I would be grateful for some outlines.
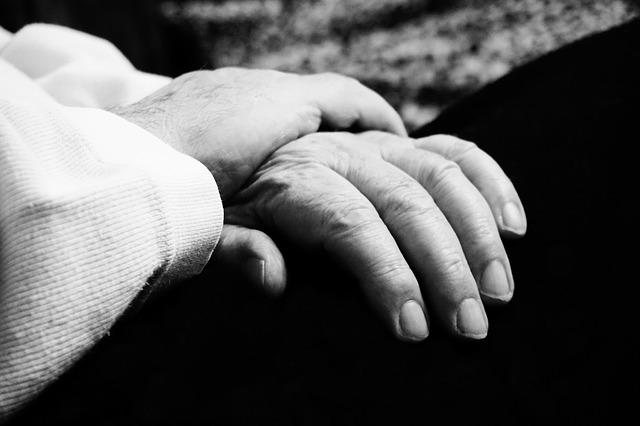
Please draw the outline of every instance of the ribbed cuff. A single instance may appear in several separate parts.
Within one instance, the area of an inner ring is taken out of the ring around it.
[[[200,273],[209,260],[221,234],[224,217],[222,203],[214,178],[204,165],[190,157],[176,152],[176,159],[172,165],[174,169],[171,174],[160,174],[155,176],[155,180],[161,186],[168,227],[169,239],[173,244],[173,255],[161,280],[163,282],[189,277]]]
[[[99,159],[109,164],[132,167],[145,174],[157,189],[160,199],[161,210],[166,220],[166,240],[170,247],[170,255],[160,280],[162,282],[187,278],[201,272],[208,261],[219,239],[223,223],[223,206],[216,183],[212,175],[202,163],[173,149],[147,131],[114,114],[102,110],[87,108],[64,108],[77,129],[83,133],[91,143],[91,148]]]

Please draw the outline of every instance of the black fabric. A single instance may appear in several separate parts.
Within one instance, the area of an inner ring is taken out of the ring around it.
[[[486,341],[472,343],[455,340],[436,328],[424,343],[409,346],[395,341],[368,310],[352,278],[329,264],[327,260],[287,249],[291,285],[280,301],[268,301],[227,272],[210,267],[204,273],[144,307],[135,317],[120,325],[65,376],[45,392],[16,419],[15,424],[81,423],[86,424],[453,424],[604,424],[631,408],[638,395],[635,306],[637,242],[635,236],[637,155],[632,150],[638,141],[639,59],[640,22],[636,21],[577,43],[524,67],[446,111],[440,118],[417,132],[417,136],[446,131],[474,141],[497,159],[517,186],[528,214],[529,232],[524,240],[506,242],[516,281],[515,299],[506,307],[489,310],[490,332]]]

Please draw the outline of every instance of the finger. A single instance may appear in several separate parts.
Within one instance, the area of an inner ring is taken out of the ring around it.
[[[520,237],[526,233],[527,221],[523,205],[512,183],[495,160],[472,143],[449,135],[434,135],[414,141],[416,147],[438,153],[444,157],[457,163],[468,178],[478,189],[490,205],[494,217],[502,234],[509,237]]]
[[[241,195],[256,201],[254,210],[263,225],[278,231],[285,237],[299,245],[324,248],[328,254],[354,275],[374,309],[397,337],[406,341],[419,341],[425,339],[429,332],[421,292],[416,278],[403,257],[396,243],[370,202],[355,188],[343,178],[325,166],[305,164],[299,167],[290,164],[267,179],[259,179]],[[236,214],[236,207],[230,205],[229,214],[233,221]],[[241,207],[237,209],[240,216],[247,211],[246,207]]]
[[[355,136],[340,134],[343,141],[342,148],[350,153],[349,166],[337,171],[343,175],[372,202],[400,247],[403,254],[420,279],[428,297],[429,305],[450,331],[466,337],[478,339],[487,336],[488,322],[476,283],[456,234],[434,200],[418,182],[396,167],[379,158],[367,158],[366,153],[372,146],[361,146]]]
[[[400,116],[379,94],[363,85],[355,79],[331,73],[324,73],[305,76],[302,77],[309,85],[305,93],[307,100],[316,104],[321,111],[323,122],[338,129],[347,129],[355,124],[365,130],[380,130],[390,132],[402,136],[406,136],[407,132]]]
[[[259,289],[273,296],[278,296],[284,291],[286,284],[286,270],[283,256],[271,238],[261,231],[234,225],[224,224],[219,242],[214,252],[212,260],[224,264],[233,270],[238,272]]]
[[[513,294],[513,279],[509,262],[490,208],[484,197],[470,181],[465,177],[458,164],[430,151],[409,148],[405,145],[383,151],[383,158],[406,172],[427,189],[457,234],[468,262],[485,301],[498,302],[508,302]]]

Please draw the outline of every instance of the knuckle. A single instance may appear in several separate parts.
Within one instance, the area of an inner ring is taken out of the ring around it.
[[[470,152],[479,150],[478,145],[473,142],[468,141],[457,138],[454,139],[456,139],[453,145],[455,146],[455,151],[459,154],[463,155],[466,154]]]
[[[464,239],[465,243],[469,248],[470,258],[475,262],[481,259],[487,259],[506,256],[496,225],[492,218],[483,217],[474,219],[460,239]]]
[[[440,273],[447,282],[455,282],[461,279],[464,275],[467,268],[467,264],[465,258],[457,251],[451,250],[443,256],[443,258],[440,264]]]
[[[496,238],[495,224],[492,223],[492,219],[483,217],[477,219],[473,221],[471,228],[471,233],[473,241],[476,245],[484,245],[484,246],[492,244],[495,242]]]
[[[470,153],[480,150],[475,143],[461,139],[455,136],[446,134],[435,134],[437,135],[432,135],[426,138],[426,140],[442,147],[446,157],[451,159],[456,160],[469,154]]]
[[[384,160],[390,162],[389,160],[393,159],[396,154],[404,152],[408,149],[413,149],[412,139],[400,137],[396,135],[381,131],[375,130],[371,130],[359,134],[358,137],[367,145],[375,149]]]
[[[306,167],[324,168],[328,168],[333,170],[340,174],[352,167],[351,151],[348,142],[352,136],[348,134],[344,134],[337,132],[330,133],[314,133],[306,135],[286,145],[280,149],[278,154],[281,160],[294,164],[302,164]]]
[[[384,210],[386,215],[405,217],[411,217],[428,215],[432,215],[437,208],[431,196],[425,191],[417,187],[417,183],[408,180],[395,183],[388,191],[388,198]]]
[[[435,134],[426,137],[422,140],[430,142],[440,145],[455,145],[460,139],[452,135],[446,134]]]
[[[460,166],[455,162],[447,159],[443,159],[438,165],[431,169],[427,181],[431,182],[435,187],[445,184],[450,181],[451,177],[455,175],[459,175],[461,172]]]
[[[406,263],[400,258],[387,258],[382,260],[378,259],[370,267],[372,277],[377,280],[386,282],[391,285],[386,289],[396,294],[404,294],[410,291],[408,284],[412,282],[413,280],[409,278],[411,273]]]
[[[360,201],[348,200],[334,200],[334,206],[338,207],[333,209],[329,219],[329,225],[333,234],[345,237],[358,233],[369,234],[369,238],[376,238],[378,232],[371,232],[380,221],[374,209],[369,205]]]
[[[475,155],[481,151],[475,143],[459,139],[458,138],[452,146],[449,151],[449,157],[455,161],[459,163],[471,155]]]

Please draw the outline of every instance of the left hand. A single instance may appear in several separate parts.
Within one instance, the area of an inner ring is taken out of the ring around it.
[[[514,286],[510,265],[500,236],[522,236],[527,228],[524,210],[513,185],[495,161],[473,144],[450,136],[440,135],[414,140],[379,132],[370,132],[358,135],[347,133],[319,133],[306,136],[277,150],[259,168],[248,185],[230,203],[225,212],[227,224],[213,259],[247,263],[238,268],[253,275],[253,280],[269,293],[281,293],[286,282],[283,258],[273,241],[259,229],[278,234],[299,246],[322,249],[353,273],[374,308],[397,337],[409,341],[423,340],[429,332],[425,316],[427,307],[451,333],[470,338],[483,338],[489,329],[484,303],[504,303],[512,298]]]

